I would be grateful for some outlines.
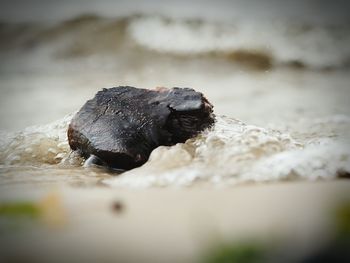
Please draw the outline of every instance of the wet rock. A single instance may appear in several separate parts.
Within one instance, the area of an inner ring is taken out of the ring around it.
[[[127,86],[122,86],[99,91],[94,98],[88,101],[73,118],[68,129],[68,138],[71,149],[76,150],[85,158],[90,158],[88,162],[95,162],[117,169],[128,170],[142,165],[147,161],[152,150],[161,145],[171,146],[177,143],[184,142],[210,126],[214,122],[213,107],[201,93],[189,88],[174,88],[170,89],[160,88],[153,90],[139,89]]]

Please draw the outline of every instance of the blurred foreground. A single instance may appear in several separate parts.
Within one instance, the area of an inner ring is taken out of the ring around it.
[[[10,213],[0,209],[1,221],[1,256],[4,262],[63,262],[205,262],[347,262],[349,254],[345,249],[349,244],[349,199],[348,190],[350,185],[348,181],[337,182],[291,183],[252,186],[243,186],[233,189],[166,189],[135,191],[122,190],[114,191],[104,188],[91,188],[83,189],[71,188],[35,191],[18,187],[16,191],[6,192],[2,191],[2,196],[6,196],[6,202],[14,207],[19,200],[38,203],[41,213],[37,217],[22,210]],[[324,252],[332,255],[319,257],[316,261],[316,256]],[[327,248],[336,241],[336,247]]]

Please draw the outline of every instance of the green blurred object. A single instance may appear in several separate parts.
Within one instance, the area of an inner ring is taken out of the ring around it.
[[[17,203],[4,203],[0,204],[0,217],[5,217],[3,216],[10,217],[29,217],[34,218],[38,217],[40,213],[40,209],[39,208],[36,204],[27,202],[19,202]]]
[[[201,262],[206,263],[260,263],[265,262],[266,256],[265,251],[260,245],[253,243],[246,243],[240,244],[232,243],[232,244],[228,243],[226,244],[218,245],[208,253],[205,257]]]
[[[349,236],[350,234],[350,202],[343,204],[337,208],[336,213],[336,220],[338,235],[344,236],[343,235]]]

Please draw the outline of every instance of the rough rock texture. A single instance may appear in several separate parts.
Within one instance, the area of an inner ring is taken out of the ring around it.
[[[209,126],[214,123],[213,107],[201,93],[189,88],[174,88],[170,89],[160,88],[153,90],[139,89],[127,86],[122,86],[99,91],[94,98],[88,101],[73,118],[68,129],[68,140],[72,150],[77,150],[85,158],[96,156],[109,167],[126,170],[140,166],[147,161],[152,150],[161,145],[169,146],[180,142],[184,142]]]

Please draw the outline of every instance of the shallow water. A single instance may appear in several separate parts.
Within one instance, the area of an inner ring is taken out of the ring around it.
[[[208,184],[224,186],[247,182],[258,182],[299,179],[313,180],[318,179],[334,179],[338,174],[350,171],[349,161],[350,155],[350,137],[348,133],[350,126],[350,118],[343,116],[338,116],[301,123],[303,128],[308,130],[295,132],[295,139],[288,133],[246,124],[238,120],[223,116],[218,116],[214,127],[207,130],[195,138],[189,139],[186,143],[168,147],[162,146],[153,151],[148,162],[141,167],[119,175],[100,168],[88,168],[82,167],[83,161],[80,157],[71,152],[65,135],[71,114],[60,121],[44,126],[35,126],[14,134],[5,134],[1,147],[1,187],[13,184],[56,185],[68,184],[86,186],[98,183],[113,186],[130,187],[134,188],[156,186],[184,186]]]
[[[71,185],[85,186],[102,185],[133,188],[157,186],[226,186],[244,183],[290,180],[335,179],[337,175],[350,173],[350,108],[348,104],[350,92],[349,61],[349,27],[284,22],[274,23],[267,21],[256,24],[245,21],[223,21],[219,22],[145,15],[135,15],[116,19],[96,16],[84,16],[68,21],[46,25],[42,23],[2,24],[0,33],[6,41],[0,45],[1,66],[0,71],[1,96],[0,103],[1,138],[0,145],[0,187],[19,185]],[[74,113],[100,89],[120,85],[132,85],[144,88],[167,86],[191,87],[204,93],[214,106],[217,119],[215,126],[183,144],[178,144],[172,147],[159,147],[152,152],[150,159],[144,166],[117,176],[103,169],[82,167],[83,160],[70,151],[66,136],[67,126]]]

